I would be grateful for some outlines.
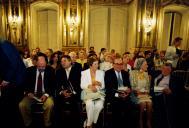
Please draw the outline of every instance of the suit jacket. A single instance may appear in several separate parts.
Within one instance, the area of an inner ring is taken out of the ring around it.
[[[55,92],[56,83],[55,78],[55,72],[53,68],[49,66],[46,66],[44,73],[43,83],[44,85],[45,93],[49,94],[50,96],[54,96]],[[32,92],[30,93],[34,93],[35,89],[36,79],[37,68],[36,66],[32,66],[32,67],[27,68],[26,77],[25,86],[25,90],[26,94]]]
[[[79,63],[78,62],[74,62],[73,64],[72,62],[72,67],[76,68],[77,70],[82,71],[82,65]]]
[[[113,68],[111,69],[106,71],[105,74],[105,82],[106,94],[106,98],[108,101],[112,101],[115,97],[116,90],[118,89],[118,83],[116,74],[114,69]],[[123,85],[129,87],[127,88],[131,88],[129,78],[129,73],[123,70],[121,70],[122,77],[123,81]]]
[[[172,100],[178,100],[176,101],[182,100],[184,96],[183,97],[184,93],[184,84],[183,82],[185,81],[183,81],[177,77],[175,77],[175,76],[171,74],[169,82],[169,88],[170,88],[172,92],[169,96],[170,97],[174,99]],[[155,84],[154,82],[156,77],[157,77],[162,73],[158,71],[156,72],[158,73],[153,73],[157,75],[154,77],[152,77],[151,85],[152,93],[151,93],[153,97],[154,95],[154,84]]]
[[[178,78],[171,74],[169,81],[169,87],[171,90],[171,94],[166,95],[163,94],[156,96],[153,88],[153,99],[154,109],[154,113],[161,112],[159,111],[165,112],[166,110],[166,113],[161,113],[163,120],[167,120],[163,118],[167,116],[169,119],[169,125],[171,125],[171,127],[182,127],[183,126],[179,126],[183,123],[183,114],[186,113],[185,104],[186,101],[183,100],[185,100],[184,95],[185,94],[184,91],[183,81],[179,80]],[[159,123],[165,126],[166,126],[166,123],[162,123],[161,120]],[[154,86],[154,77],[152,80],[152,86]],[[157,119],[156,120],[160,119],[156,116]],[[177,125],[178,123],[178,126]]]
[[[76,66],[72,66],[70,72],[68,80],[67,77],[65,69],[61,67],[61,68],[56,71],[56,75],[57,87],[57,92],[58,94],[56,95],[60,95],[59,94],[62,89],[62,88],[67,89],[69,89],[71,83],[71,86],[73,86],[74,90],[77,94],[76,93],[77,98],[80,98],[81,89],[80,86],[81,73],[81,69]]]
[[[84,63],[83,70],[83,71],[89,68],[90,67],[88,63],[89,62]]]
[[[90,69],[88,69],[83,71],[82,70],[81,77],[81,88],[84,89],[88,89],[88,85],[92,84],[91,74],[90,73]],[[103,90],[105,88],[104,79],[104,72],[100,70],[97,70],[96,72],[96,76],[95,80],[100,82],[101,84],[101,88],[99,89]]]
[[[5,40],[5,41],[0,42],[0,71],[2,75],[2,80],[4,80],[10,82],[10,84],[19,85],[23,84],[24,80],[24,79],[26,68],[19,54],[19,53],[14,45],[8,41]]]

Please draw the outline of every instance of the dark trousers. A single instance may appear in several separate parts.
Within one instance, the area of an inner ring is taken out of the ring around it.
[[[0,127],[6,126],[6,128],[17,127],[22,127],[21,124],[22,126],[21,116],[19,112],[18,106],[18,102],[20,98],[18,97],[20,96],[18,92],[18,90],[15,86],[9,85],[8,86],[1,88],[0,106],[0,120],[1,118],[0,122],[1,126]]]
[[[153,117],[153,122],[154,128],[174,128],[176,127],[175,116],[176,116],[175,105],[173,101],[173,98],[171,96],[167,96],[162,94],[163,95],[154,96],[153,103],[154,103],[153,106],[154,110]]]
[[[68,128],[72,127],[75,128],[79,128],[80,126],[80,108],[79,108],[80,106],[79,101],[78,101],[75,99],[69,99],[59,98],[56,105],[57,105],[55,109],[56,109],[57,125],[58,128],[61,127]]]
[[[134,119],[133,116],[134,116],[133,113],[133,109],[131,101],[129,99],[127,100],[123,100],[118,98],[114,98],[114,101],[112,103],[112,116],[113,128],[122,128],[123,126],[129,128],[133,128]]]

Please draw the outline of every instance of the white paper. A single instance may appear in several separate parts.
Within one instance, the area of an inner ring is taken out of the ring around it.
[[[154,92],[162,92],[165,87],[159,86],[155,86],[154,88]]]
[[[42,100],[34,96],[33,99],[34,99],[39,102],[42,102]]]
[[[125,91],[129,88],[125,86],[123,87],[119,87],[118,90],[121,91]]]

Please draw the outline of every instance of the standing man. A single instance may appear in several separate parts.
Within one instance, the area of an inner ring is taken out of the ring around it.
[[[25,66],[15,46],[10,42],[6,40],[0,40],[0,115],[1,119],[0,122],[1,126],[11,127],[15,127],[15,125],[17,125],[19,121],[16,119],[20,119],[17,117],[19,112],[18,107],[18,102],[21,97],[20,89],[23,84],[25,72]]]
[[[25,94],[25,96],[19,104],[19,108],[23,118],[25,126],[27,127],[31,127],[32,123],[31,106],[37,102],[42,102],[43,104],[44,114],[43,112],[44,118],[44,123],[45,127],[51,127],[52,123],[51,121],[51,117],[54,105],[53,96],[55,92],[55,90],[54,90],[56,85],[55,78],[55,73],[53,68],[49,66],[47,66],[47,58],[45,54],[41,53],[40,52],[37,56],[37,62],[36,66],[30,67],[27,70],[26,75],[25,90],[24,88]],[[36,101],[36,98],[40,100]]]
[[[177,37],[176,37],[173,42],[172,46],[169,46],[166,51],[165,58],[165,60],[166,58],[168,62],[171,63],[173,68],[176,68],[177,64],[178,61],[182,54],[182,52],[180,48],[181,43],[182,39],[183,38]]]
[[[70,119],[71,120],[63,120],[64,122],[62,124],[62,121],[62,120],[61,120],[60,121],[62,127],[76,127],[74,128],[80,127],[79,110],[80,95],[81,91],[80,86],[81,73],[81,69],[76,66],[72,66],[71,56],[65,55],[61,57],[61,68],[57,70],[56,74],[57,86],[57,101],[58,113],[56,114],[60,114],[58,116],[59,119]],[[67,110],[71,112],[70,116],[69,117],[71,118],[66,118],[68,117],[65,112]]]

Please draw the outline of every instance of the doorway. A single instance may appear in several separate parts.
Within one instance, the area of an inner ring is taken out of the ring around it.
[[[54,50],[55,51],[60,49],[61,47],[62,46],[60,41],[59,40],[59,35],[58,37],[59,29],[59,7],[57,3],[52,2],[48,1],[44,2],[45,1],[39,1],[41,2],[36,2],[32,3],[30,7],[31,11],[31,33],[30,31],[31,37],[29,47],[32,49],[36,49],[34,48],[39,47],[43,53],[46,49],[50,48]]]

